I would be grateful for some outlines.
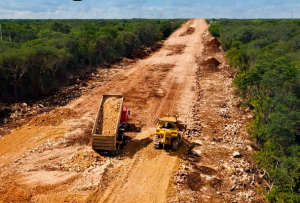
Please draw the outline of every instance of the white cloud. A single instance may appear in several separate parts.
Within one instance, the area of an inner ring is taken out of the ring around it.
[[[254,0],[250,1],[234,0],[163,0],[124,0],[120,1],[114,0],[109,1],[99,0],[83,0],[80,2],[76,2],[69,0],[29,0],[25,1],[15,0],[0,0],[0,19],[24,18],[37,19],[51,19],[75,18],[79,19],[96,18],[96,17],[104,19],[113,18],[137,18],[141,16],[144,18],[172,18],[176,17],[195,18],[200,17],[213,18],[211,17],[219,18],[223,17],[230,18],[252,18],[250,17],[263,18],[266,16],[270,18],[286,18],[291,17],[292,11],[295,18],[300,18],[300,5],[297,0],[288,0],[284,1],[278,0]]]

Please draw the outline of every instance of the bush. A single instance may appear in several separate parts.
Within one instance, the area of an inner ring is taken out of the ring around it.
[[[210,33],[215,37],[220,37],[221,25],[217,23],[212,23],[209,28]]]
[[[269,202],[288,202],[293,203],[300,202],[300,124],[300,65],[299,58],[300,20],[222,20],[214,24],[209,29],[213,36],[219,37],[223,47],[227,50],[226,58],[228,59],[230,65],[238,70],[238,75],[234,80],[234,84],[238,88],[238,92],[250,106],[254,107],[255,119],[248,131],[255,137],[261,149],[255,156],[260,168],[270,175],[265,179],[271,184],[267,196]]]

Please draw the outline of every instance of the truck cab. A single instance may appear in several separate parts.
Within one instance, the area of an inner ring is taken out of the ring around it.
[[[121,124],[124,123],[128,125],[128,116],[130,112],[131,111],[127,110],[127,107],[123,107],[121,115],[121,121],[120,119]]]

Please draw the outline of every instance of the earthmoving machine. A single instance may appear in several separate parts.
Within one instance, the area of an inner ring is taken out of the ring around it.
[[[164,149],[165,145],[171,145],[171,150],[173,151],[177,151],[177,150],[182,138],[181,135],[186,129],[187,126],[178,120],[178,116],[176,114],[173,118],[167,114],[166,117],[165,117],[158,119],[157,127],[156,129],[156,133],[154,137],[154,148],[157,149],[163,147]]]
[[[92,133],[92,147],[95,151],[102,152],[106,152],[110,153],[110,155],[114,156],[118,154],[120,146],[124,138],[124,132],[128,125],[128,115],[130,115],[130,111],[125,107],[123,105],[123,95],[115,95],[103,95],[100,104],[97,115],[95,121]]]

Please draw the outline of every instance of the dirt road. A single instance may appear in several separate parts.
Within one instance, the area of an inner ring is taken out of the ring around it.
[[[0,202],[120,202],[124,203],[137,202],[168,202],[177,192],[173,181],[174,170],[179,168],[180,158],[185,152],[183,144],[177,152],[172,152],[168,150],[154,150],[152,140],[156,119],[165,114],[178,114],[182,120],[189,124],[193,124],[193,109],[197,96],[196,92],[198,63],[196,59],[203,56],[203,34],[208,28],[203,18],[189,21],[171,35],[165,42],[163,48],[145,60],[140,60],[129,68],[121,71],[110,79],[105,85],[96,88],[75,100],[65,107],[56,109],[49,114],[41,115],[22,127],[5,136],[0,139]],[[124,104],[132,112],[130,122],[141,128],[141,132],[132,132],[126,133],[126,141],[118,157],[112,158],[98,155],[91,150],[91,132],[96,113],[102,94],[111,94],[124,94]]]

